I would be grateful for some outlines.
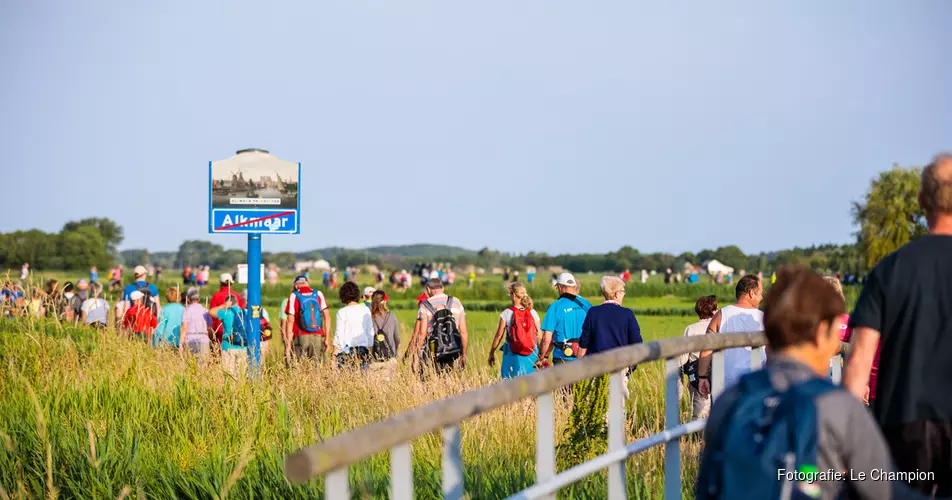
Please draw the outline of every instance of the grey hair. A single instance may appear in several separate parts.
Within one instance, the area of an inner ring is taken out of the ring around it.
[[[426,284],[426,288],[430,290],[442,290],[444,287],[442,281],[437,278],[429,279]]]
[[[103,290],[103,285],[97,281],[98,282],[93,282],[90,286],[91,291],[93,295],[93,296],[97,296],[97,297],[101,295]]]
[[[619,293],[623,293],[625,290],[625,284],[623,280],[616,276],[605,276],[601,278],[600,287],[602,294],[606,299],[610,300],[616,298]]]

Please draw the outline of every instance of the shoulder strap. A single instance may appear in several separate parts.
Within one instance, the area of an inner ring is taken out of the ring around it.
[[[452,310],[451,310],[454,298],[455,297],[449,296],[447,298],[446,306],[445,306],[448,311],[449,309],[452,314]]]
[[[422,304],[430,313],[435,315],[436,311],[432,304],[428,301],[430,300],[426,300],[422,302]]]
[[[574,302],[580,307],[584,309],[585,307],[583,303],[578,299],[578,296],[573,296],[573,302]]]

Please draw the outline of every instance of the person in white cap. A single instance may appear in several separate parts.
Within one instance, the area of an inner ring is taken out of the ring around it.
[[[575,277],[571,274],[566,272],[559,276],[556,285],[559,295],[558,300],[548,307],[540,328],[543,332],[541,355],[538,362],[539,367],[545,364],[551,352],[553,356],[552,363],[559,364],[568,361],[575,360],[578,356],[578,344],[582,331],[582,327],[588,311],[592,306],[590,302],[578,295],[579,291],[579,285]]]
[[[227,297],[233,297],[237,306],[243,310],[245,307],[245,303],[238,293],[232,289],[233,279],[232,275],[228,273],[222,273],[220,276],[220,290],[212,295],[209,304],[209,309],[215,308],[224,305]],[[210,325],[215,336],[215,341],[220,344],[222,340],[223,332],[221,320],[212,314],[212,324]]]
[[[363,290],[363,302],[369,309],[371,306],[373,293],[377,290],[372,287],[365,287]]]
[[[151,343],[151,338],[155,328],[157,327],[157,319],[152,313],[151,309],[144,304],[145,298],[145,294],[137,289],[129,293],[129,300],[132,304],[123,316],[122,326],[126,330],[132,332],[137,339]]]
[[[148,272],[144,266],[139,265],[134,268],[134,283],[127,285],[123,290],[123,295],[124,307],[127,309],[132,306],[131,294],[136,291],[143,293],[143,304],[151,310],[154,317],[158,317],[161,308],[158,288],[153,284],[148,283],[146,280]]]

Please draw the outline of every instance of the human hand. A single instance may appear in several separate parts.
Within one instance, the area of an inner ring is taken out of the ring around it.
[[[869,403],[870,389],[868,385],[865,390],[865,394],[863,400],[864,402],[868,407]]]
[[[707,397],[710,393],[710,381],[707,379],[699,379],[698,384],[698,391],[701,395]]]
[[[325,353],[330,352],[331,350],[331,344],[325,341],[324,344],[324,349]]]
[[[466,365],[466,356],[462,355],[458,360],[457,364],[458,368],[458,369],[462,370],[465,369]]]
[[[488,359],[488,363],[490,367],[493,367],[495,363],[495,354],[494,352],[490,352]]]

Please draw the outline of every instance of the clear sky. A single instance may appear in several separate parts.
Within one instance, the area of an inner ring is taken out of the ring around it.
[[[244,247],[244,236],[207,235],[207,161],[231,157],[238,149],[256,147],[302,164],[302,234],[266,237],[266,251],[429,242],[512,251],[603,252],[628,244],[644,251],[692,251],[734,243],[747,252],[851,240],[850,202],[861,197],[872,177],[893,164],[922,165],[941,149],[952,149],[952,2],[945,0],[902,1],[848,0],[684,2],[630,1],[267,1],[0,1],[0,167],[3,181],[0,232],[34,227],[56,232],[67,219],[106,215],[125,226],[124,248],[175,250],[184,239],[209,239],[230,247]]]

